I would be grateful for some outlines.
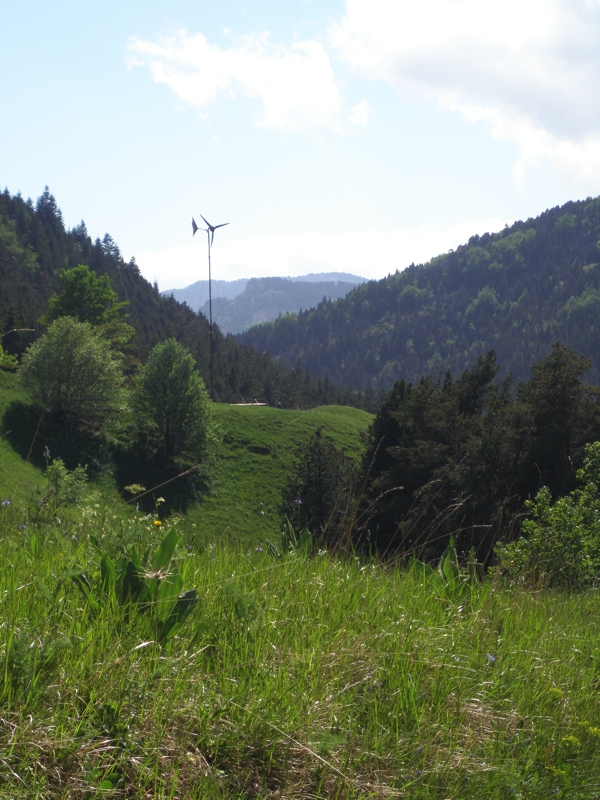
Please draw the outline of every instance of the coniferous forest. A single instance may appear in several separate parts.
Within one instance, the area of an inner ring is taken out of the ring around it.
[[[435,258],[423,265],[411,266],[384,279],[365,283],[343,298],[248,330],[237,340],[271,354],[289,366],[299,363],[317,377],[329,376],[333,383],[355,388],[388,389],[398,379],[416,383],[425,373],[435,377],[449,368],[455,375],[470,367],[481,354],[495,349],[502,377],[511,372],[515,380],[528,379],[532,363],[549,354],[553,343],[558,340],[592,360],[585,380],[600,384],[600,198],[588,199],[547,210],[537,218],[518,222],[498,233],[472,237],[467,244]]]

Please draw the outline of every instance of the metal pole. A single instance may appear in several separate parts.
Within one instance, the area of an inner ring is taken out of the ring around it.
[[[209,229],[207,232],[208,242],[208,255],[209,277],[209,334],[210,356],[210,392],[211,400],[214,400],[213,366],[213,334],[212,311],[211,271],[211,233]]]

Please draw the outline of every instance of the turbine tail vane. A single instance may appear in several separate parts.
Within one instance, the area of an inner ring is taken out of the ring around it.
[[[199,228],[196,223],[194,218],[192,216],[192,221],[193,237]]]

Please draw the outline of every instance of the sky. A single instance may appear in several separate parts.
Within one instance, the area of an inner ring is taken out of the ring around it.
[[[213,277],[221,280],[339,271],[377,279],[466,242],[472,234],[494,231],[570,200],[600,195],[600,0],[285,0],[169,0],[87,3],[80,0],[0,0],[0,187],[35,200],[48,184],[69,228],[84,220],[92,238],[109,232],[127,260],[134,255],[143,274],[163,290],[183,287],[207,276],[206,238],[202,230],[193,238],[191,219],[230,224],[216,232],[212,256]]]

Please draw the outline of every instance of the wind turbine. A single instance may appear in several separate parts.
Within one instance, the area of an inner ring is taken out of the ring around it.
[[[213,334],[212,311],[211,271],[211,249],[214,238],[215,229],[228,225],[230,223],[224,223],[219,225],[213,226],[201,215],[200,215],[207,226],[206,230],[208,242],[208,256],[209,278],[209,333],[210,337],[209,341],[210,345],[210,391],[211,399],[214,399],[213,368]],[[199,228],[192,216],[192,221],[193,237]]]

